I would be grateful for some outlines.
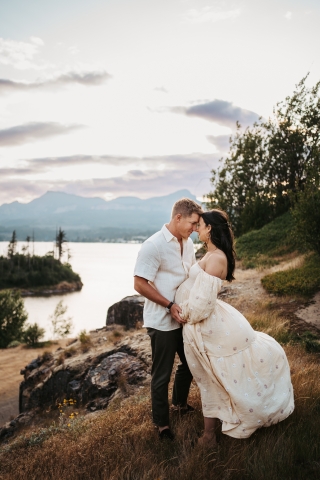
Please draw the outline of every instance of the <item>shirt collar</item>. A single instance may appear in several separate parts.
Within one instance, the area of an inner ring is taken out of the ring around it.
[[[166,226],[167,225],[163,225],[162,229],[161,230],[168,244],[172,239],[176,239],[174,240],[178,241],[176,237],[170,232]],[[184,244],[187,240],[186,239],[182,239],[182,240]]]
[[[168,243],[174,238],[175,238],[173,234],[170,232],[166,226],[167,225],[163,225],[162,229],[161,230],[165,238]]]

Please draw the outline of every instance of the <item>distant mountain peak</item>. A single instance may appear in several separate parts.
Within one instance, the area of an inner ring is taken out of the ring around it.
[[[0,226],[19,230],[22,226],[32,232],[32,228],[49,229],[55,229],[58,225],[67,232],[77,230],[81,231],[102,228],[133,229],[156,230],[161,228],[163,224],[170,220],[172,206],[178,200],[184,197],[197,200],[187,189],[182,189],[171,194],[143,199],[132,196],[123,196],[107,201],[98,197],[87,197],[56,191],[50,191],[26,204],[14,202],[0,206]]]

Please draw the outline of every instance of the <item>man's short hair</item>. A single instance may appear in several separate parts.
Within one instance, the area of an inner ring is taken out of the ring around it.
[[[187,198],[183,198],[179,200],[173,205],[171,218],[172,218],[178,214],[180,214],[184,217],[188,217],[195,213],[199,215],[203,213],[203,211],[200,205],[194,201],[190,199]]]

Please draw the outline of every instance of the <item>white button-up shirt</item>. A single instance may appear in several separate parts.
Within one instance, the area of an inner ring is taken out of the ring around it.
[[[164,224],[161,230],[150,237],[143,243],[139,252],[134,271],[134,276],[138,276],[147,279],[151,285],[165,297],[169,302],[174,300],[176,291],[180,284],[188,277],[188,273],[191,267],[195,262],[195,256],[193,242],[190,238],[183,240],[183,252],[182,256],[179,242],[175,236],[174,237]],[[177,329],[182,326],[175,320],[171,316],[164,307],[146,299],[145,301],[143,317],[144,319],[144,327],[149,327],[164,331]]]

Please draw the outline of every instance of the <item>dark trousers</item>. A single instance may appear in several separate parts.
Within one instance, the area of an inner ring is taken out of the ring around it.
[[[181,362],[176,370],[172,397],[172,404],[185,407],[192,379],[192,375],[190,371],[185,357],[182,334],[182,327],[171,331],[162,331],[151,328],[147,328],[147,332],[150,338],[152,352],[151,391],[153,422],[160,427],[169,425],[168,385],[170,380],[176,352],[178,354]]]

